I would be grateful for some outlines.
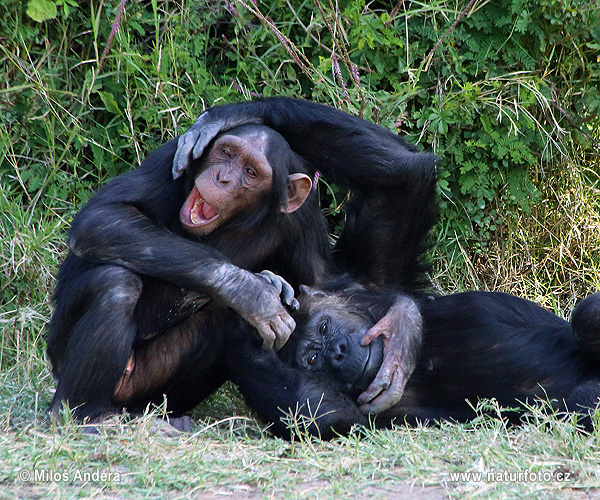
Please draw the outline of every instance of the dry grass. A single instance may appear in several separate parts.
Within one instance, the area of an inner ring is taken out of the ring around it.
[[[600,290],[600,161],[597,159],[583,167],[577,163],[570,163],[569,168],[548,174],[538,183],[543,201],[511,225],[500,229],[496,239],[490,243],[488,253],[473,256],[461,247],[460,259],[455,255],[437,260],[435,280],[443,290],[452,291],[474,289],[506,292],[530,299],[568,318],[575,304],[589,294]]]

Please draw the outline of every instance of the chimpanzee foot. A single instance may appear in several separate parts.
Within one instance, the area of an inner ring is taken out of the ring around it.
[[[183,433],[188,433],[193,432],[195,425],[192,419],[188,416],[180,417],[168,417],[164,418],[158,417],[152,417],[148,429],[150,435],[154,435],[170,437],[176,437]],[[90,435],[100,435],[102,430],[106,432],[114,431],[119,427],[127,425],[117,414],[89,421],[81,425],[82,433]],[[143,416],[132,414],[130,424],[141,424]]]
[[[184,433],[191,433],[194,428],[194,424],[191,418],[187,416],[177,417],[178,418],[169,417],[165,419],[161,418],[154,418],[152,424],[150,425],[149,432],[152,435],[156,435],[170,437],[176,437]]]
[[[181,433],[182,432],[190,433],[194,431],[195,427],[195,423],[189,416],[185,416],[179,417],[170,417],[167,419],[170,425],[176,430]]]

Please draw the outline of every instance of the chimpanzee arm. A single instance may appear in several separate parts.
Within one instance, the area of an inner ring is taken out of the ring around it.
[[[210,246],[179,236],[166,226],[174,220],[179,221],[178,212],[185,199],[183,180],[173,181],[170,172],[176,141],[171,141],[149,157],[138,169],[116,178],[101,189],[88,203],[74,219],[69,235],[69,247],[77,256],[96,262],[117,264],[138,274],[157,278],[206,295],[221,301],[234,309],[251,324],[257,328],[267,347],[271,347],[276,340],[278,348],[287,340],[295,324],[280,302],[277,288],[270,285],[268,281],[230,263],[226,257]]]
[[[329,440],[339,434],[347,434],[355,424],[367,425],[369,420],[349,397],[328,384],[325,380],[313,377],[310,373],[288,366],[272,351],[263,351],[249,334],[240,335],[239,328],[228,352],[228,366],[232,382],[238,385],[247,403],[258,415],[261,420],[272,425],[269,429],[278,436],[289,439],[293,436],[293,429]]]
[[[355,193],[346,208],[346,224],[336,244],[334,256],[339,267],[348,272],[360,282],[376,284],[381,287],[396,289],[411,295],[430,288],[430,281],[428,275],[430,264],[427,253],[433,241],[429,233],[437,221],[436,178],[434,170],[423,170],[420,179],[413,178],[413,184],[395,189],[380,189],[365,193]]]
[[[298,99],[282,98],[271,98],[254,101],[217,106],[209,109],[179,140],[179,144],[173,167],[173,175],[176,179],[189,165],[192,159],[199,158],[206,147],[218,133],[244,124],[261,123],[274,129],[284,137],[294,151],[299,154],[331,180],[355,189],[359,187],[405,185],[410,182],[412,173],[435,165],[435,156],[427,153],[415,153],[398,136],[379,126],[324,105]]]

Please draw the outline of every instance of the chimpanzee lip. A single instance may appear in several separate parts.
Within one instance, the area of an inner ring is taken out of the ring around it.
[[[186,226],[192,228],[204,226],[216,220],[220,215],[213,207],[208,204],[195,185],[193,189],[188,197],[181,210],[180,215],[181,222]],[[204,210],[204,204],[211,210],[215,212],[214,216],[208,219],[198,219],[198,212],[202,213]]]
[[[358,379],[353,384],[354,391],[361,394],[370,384],[374,379],[383,361],[383,342],[381,338],[377,336],[368,346],[367,358],[364,365],[362,373]]]

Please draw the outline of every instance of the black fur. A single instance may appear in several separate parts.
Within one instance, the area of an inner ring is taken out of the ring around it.
[[[351,366],[352,359],[344,360],[341,370],[328,361],[338,339],[344,337],[346,356],[364,364],[366,348],[360,347],[360,339],[367,329],[380,319],[393,301],[393,294],[362,289],[324,294],[314,297],[300,297],[301,309],[296,315],[298,326],[279,356],[261,351],[247,339],[238,339],[246,347],[229,354],[233,380],[237,383],[249,404],[277,435],[290,438],[287,415],[293,414],[310,434],[328,438],[347,433],[354,424],[367,425],[370,419],[376,427],[388,427],[393,423],[424,423],[442,420],[465,421],[476,416],[475,408],[481,398],[495,398],[502,407],[513,409],[503,415],[511,422],[519,422],[527,407],[540,401],[549,402],[553,410],[581,413],[579,422],[589,430],[592,425],[589,415],[600,403],[600,354],[590,347],[598,344],[598,324],[595,316],[600,310],[600,293],[588,297],[574,313],[575,332],[570,323],[531,302],[504,293],[470,292],[419,300],[419,307],[424,321],[423,342],[418,365],[409,380],[402,398],[397,405],[379,415],[368,417],[360,411],[343,366]],[[323,357],[323,363],[310,368],[302,357],[307,352],[306,343]],[[315,320],[324,315],[337,324],[324,339]]]
[[[243,220],[234,221],[199,240],[185,233],[179,222],[179,211],[191,188],[194,172],[174,182],[171,177],[171,165],[177,141],[171,141],[151,155],[139,168],[112,180],[93,197],[74,220],[69,235],[70,252],[60,270],[55,295],[56,310],[49,325],[48,352],[58,384],[53,406],[54,411],[65,401],[76,408],[76,416],[94,418],[114,410],[110,398],[122,373],[133,346],[167,334],[186,323],[191,315],[207,315],[203,305],[216,293],[211,284],[211,276],[224,261],[255,272],[265,269],[288,270],[284,276],[293,283],[315,280],[330,267],[326,223],[319,210],[314,195],[294,214],[282,214],[275,203],[258,218],[251,213],[252,224],[246,226]],[[200,373],[208,389],[185,403],[180,409],[189,409],[223,382],[223,377],[217,368],[222,361],[222,342],[211,340],[215,351],[200,360]],[[285,250],[289,238],[295,242],[296,250],[294,257],[303,256],[296,267]],[[284,165],[273,163],[281,176],[289,174],[288,168],[302,173],[302,164]],[[217,335],[207,334],[209,339]]]
[[[178,414],[189,410],[230,376],[225,367],[225,354],[237,347],[226,342],[225,333],[233,329],[249,337],[252,330],[222,303],[223,287],[229,287],[229,302],[253,303],[252,293],[235,274],[222,284],[214,283],[215,272],[225,263],[256,272],[266,268],[280,274],[293,285],[320,283],[333,272],[326,224],[313,193],[301,209],[291,215],[281,214],[278,208],[285,197],[286,178],[289,173],[320,170],[331,179],[353,189],[365,204],[381,199],[371,194],[383,190],[392,204],[426,233],[435,218],[426,218],[428,205],[413,204],[410,192],[433,189],[436,158],[426,153],[416,153],[390,131],[325,106],[293,99],[272,99],[263,101],[216,107],[207,112],[216,119],[234,117],[238,125],[261,122],[282,134],[284,142],[270,141],[267,156],[275,172],[272,194],[255,212],[230,222],[206,236],[197,239],[184,231],[179,221],[179,211],[190,190],[201,159],[180,179],[172,181],[171,168],[178,141],[171,141],[149,156],[140,167],[109,182],[91,199],[74,220],[69,234],[70,251],[60,270],[54,298],[56,306],[48,331],[48,352],[58,384],[52,407],[55,412],[67,400],[78,418],[99,418],[122,407],[141,408],[149,401],[161,401],[164,393],[168,399],[168,409]],[[150,360],[145,368],[155,384],[132,396],[126,403],[114,403],[111,398],[133,348],[139,355],[139,363]],[[362,255],[354,243],[341,240],[339,247],[344,256],[339,262],[348,267]],[[422,242],[403,237],[391,247],[409,255],[421,254],[413,248]],[[349,209],[350,226],[364,214],[361,202]],[[410,271],[401,271],[403,279],[410,280]],[[381,245],[376,235],[369,235],[375,245]],[[391,190],[402,194],[396,201]],[[286,151],[286,140],[295,153]],[[382,261],[389,257],[382,247]],[[376,281],[373,270],[366,274]]]
[[[290,432],[282,415],[293,413],[309,420],[308,432],[326,437],[346,432],[355,424],[367,424],[369,419],[358,408],[355,390],[348,387],[348,374],[329,363],[309,367],[299,359],[305,344],[311,342],[326,360],[339,345],[340,336],[350,336],[355,344],[347,356],[367,357],[357,346],[366,330],[382,318],[400,292],[417,298],[423,321],[423,343],[418,364],[407,385],[402,399],[394,408],[374,417],[376,426],[388,426],[393,421],[431,421],[441,419],[467,420],[475,415],[471,405],[476,405],[479,398],[496,398],[501,405],[519,409],[507,417],[518,422],[527,404],[548,399],[557,411],[577,411],[583,415],[583,425],[590,427],[589,411],[598,405],[600,394],[600,294],[591,295],[574,312],[572,324],[528,301],[501,293],[472,292],[428,299],[422,249],[427,248],[427,232],[435,218],[434,171],[424,168],[411,171],[399,168],[387,177],[374,174],[372,185],[355,190],[355,198],[349,208],[348,221],[337,246],[339,253],[337,261],[347,273],[322,283],[326,295],[301,298],[301,309],[296,315],[297,329],[279,355],[259,351],[248,336],[233,341],[242,347],[228,353],[230,376],[239,386],[250,405],[276,434],[289,438]],[[337,322],[324,339],[319,331],[318,315],[327,315]]]

